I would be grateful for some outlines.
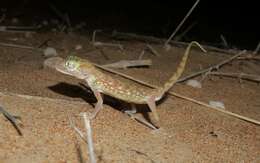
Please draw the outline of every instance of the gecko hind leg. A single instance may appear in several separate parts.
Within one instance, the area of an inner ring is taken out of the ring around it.
[[[131,103],[131,110],[125,110],[124,113],[128,115],[133,119],[139,122],[140,122],[150,128],[154,130],[159,129],[151,123],[142,118],[141,118],[136,115],[135,114],[137,113],[136,106],[135,104]]]
[[[93,114],[92,112],[91,119],[94,119],[99,112],[101,109],[102,111],[103,105],[103,100],[102,96],[100,92],[96,90],[93,90],[93,92],[97,100],[97,103],[95,105],[95,110]]]
[[[153,115],[156,121],[159,121],[159,117],[156,109],[156,105],[155,101],[156,101],[154,97],[150,97],[147,101],[147,104],[152,112]]]
[[[132,103],[130,103],[131,107],[132,108],[123,110],[123,112],[129,114],[127,113],[132,114],[136,114],[137,112],[136,105]]]

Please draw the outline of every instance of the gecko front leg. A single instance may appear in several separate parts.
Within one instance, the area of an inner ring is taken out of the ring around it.
[[[147,104],[152,112],[152,114],[153,114],[156,121],[159,121],[159,117],[156,109],[156,98],[152,96],[147,99]]]
[[[91,88],[91,89],[93,92],[97,100],[97,103],[95,105],[95,110],[93,114],[92,112],[91,119],[94,119],[98,113],[103,107],[103,99],[101,94],[98,90]]]

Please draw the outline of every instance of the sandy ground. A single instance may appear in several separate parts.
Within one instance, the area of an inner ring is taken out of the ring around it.
[[[94,147],[98,162],[149,162],[153,163],[190,162],[260,162],[260,127],[199,105],[169,95],[157,105],[160,118],[160,129],[154,131],[130,118],[120,111],[129,105],[106,96],[104,108],[91,123],[93,131]],[[11,124],[4,116],[0,116],[0,163],[56,162],[88,162],[88,156],[86,144],[75,132],[70,125],[68,116],[72,118],[76,125],[84,132],[83,119],[78,115],[82,112],[92,112],[95,99],[92,93],[81,85],[85,82],[59,73],[51,69],[43,67],[44,57],[40,51],[0,46],[0,96],[0,102],[9,112],[22,118],[23,126],[20,131],[24,135],[20,136]],[[27,45],[36,47],[42,44],[45,40],[50,39],[49,46],[56,48],[60,57],[66,57],[72,53],[100,64],[105,64],[124,59],[137,59],[146,44],[136,41],[121,41],[125,48],[124,52],[113,47],[94,48],[90,43],[90,37],[77,34],[67,35],[63,34],[45,33],[27,35],[23,34],[0,33],[0,42]],[[201,89],[193,88],[182,83],[176,84],[171,90],[183,95],[208,103],[210,100],[221,101],[225,104],[226,110],[260,120],[260,88],[258,83],[229,78],[208,76],[203,80]],[[161,45],[152,45],[161,55],[156,57],[147,51],[143,58],[152,59],[153,65],[148,68],[135,68],[120,70],[119,71],[156,85],[161,85],[173,74],[180,59],[185,49],[175,47],[166,52]],[[211,52],[204,54],[197,50],[193,50],[183,77],[184,76],[217,63],[231,56],[230,55]],[[241,72],[260,75],[259,63],[251,61],[237,60],[219,70],[225,72]],[[151,115],[148,109],[140,106],[138,116],[150,117]],[[101,41],[119,43],[113,40],[97,38]],[[82,45],[83,49],[75,50],[75,45]],[[196,80],[202,80],[198,76]],[[17,96],[19,95],[31,95],[29,96]]]

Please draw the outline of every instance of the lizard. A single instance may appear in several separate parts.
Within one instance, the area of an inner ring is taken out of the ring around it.
[[[169,79],[165,84],[157,89],[148,88],[135,84],[131,84],[125,81],[118,80],[113,78],[109,75],[105,73],[94,64],[88,60],[75,56],[68,56],[66,60],[62,60],[55,65],[55,69],[61,73],[73,76],[79,79],[85,80],[90,88],[93,92],[97,100],[94,113],[92,113],[91,118],[95,118],[97,114],[103,107],[103,99],[102,94],[108,95],[132,104],[147,104],[153,115],[156,121],[159,121],[159,117],[156,108],[156,101],[160,100],[164,95],[177,81],[182,74],[185,69],[190,50],[193,45],[197,45],[203,52],[207,52],[198,42],[192,41],[187,47],[183,56],[178,66],[176,71]]]

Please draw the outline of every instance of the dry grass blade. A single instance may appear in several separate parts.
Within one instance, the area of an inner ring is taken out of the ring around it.
[[[14,48],[18,48],[32,50],[43,51],[41,49],[29,46],[23,45],[14,44],[8,43],[4,43],[0,42],[0,46],[10,47]]]
[[[71,117],[72,116],[67,115],[69,120],[70,126],[70,127],[74,129],[80,137],[81,138],[86,142],[88,141],[85,139],[84,133],[77,128],[74,123]]]
[[[133,113],[125,111],[124,113],[126,114],[137,121],[140,122],[145,125],[154,130],[158,129],[150,123],[145,120],[141,118],[140,118]]]
[[[90,159],[90,161],[91,163],[95,163],[97,162],[95,156],[92,137],[92,132],[89,117],[88,119],[87,113],[83,113],[83,117],[86,130],[87,134],[87,141]]]
[[[235,78],[248,80],[258,82],[260,82],[260,76],[255,75],[251,74],[239,73],[232,73],[216,72],[210,72],[209,75],[222,76]]]
[[[144,42],[156,43],[161,44],[166,41],[165,39],[161,39],[151,36],[138,35],[133,33],[122,33],[124,32],[113,31],[112,36],[113,37],[116,39],[124,39],[126,40],[133,39]],[[232,55],[236,54],[241,51],[240,50],[232,49],[228,49],[228,50],[215,47],[207,45],[202,45],[207,51],[211,51],[223,53],[228,54],[232,54]],[[175,46],[182,47],[186,47],[189,43],[179,41],[175,41],[171,40],[170,43]]]
[[[246,53],[246,50],[244,50],[239,53],[229,58],[228,59],[221,62],[215,65],[200,71],[187,76],[182,78],[177,81],[178,82],[182,82],[194,77],[201,75],[201,74],[210,72],[214,70],[218,70],[219,68],[235,59],[240,56]]]
[[[195,8],[199,2],[201,0],[197,0],[193,5],[186,15],[180,23],[175,30],[168,39],[165,43],[164,45],[167,46],[172,39],[176,34],[180,28],[186,20],[190,15]]]
[[[19,127],[18,126],[18,125],[23,126],[21,121],[16,117],[12,115],[4,109],[4,107],[0,105],[0,113],[1,113],[12,123],[14,127],[17,131],[19,135],[22,135],[22,133]]]
[[[228,49],[229,49],[229,46],[225,37],[223,37],[225,36],[221,34],[220,37],[222,41],[223,46]]]
[[[221,112],[228,115],[232,116],[245,121],[258,125],[260,125],[260,121],[244,116],[234,113],[233,113],[229,111],[217,108],[209,105],[209,104],[193,99],[179,94],[171,91],[168,91],[167,93],[173,96],[189,101],[205,107],[210,108],[219,112]],[[156,89],[158,87],[154,85],[148,83],[140,80],[133,77],[116,71],[103,67],[99,65],[95,65],[98,67],[102,69],[111,73],[113,73],[123,77],[131,80],[148,87]],[[232,60],[236,58],[237,56],[241,55],[246,51],[242,51],[241,54],[234,56],[231,58]]]
[[[115,47],[120,48],[118,49],[123,50],[123,46],[120,44],[107,43],[101,42],[97,41],[99,42],[93,42],[93,45],[96,47],[102,46]]]
[[[114,63],[103,65],[103,67],[112,68],[122,68],[124,69],[130,67],[135,67],[146,66],[150,66],[152,65],[152,61],[149,59],[145,60],[122,60]]]
[[[260,61],[260,56],[246,56],[244,57],[239,57],[236,59],[241,60],[253,60]]]
[[[172,40],[176,41],[180,41],[184,36],[185,38],[185,36],[197,23],[198,22],[194,22],[186,28],[181,34],[174,36],[176,37]]]
[[[146,46],[151,52],[153,54],[158,57],[159,56],[161,55],[149,44],[146,44]]]
[[[260,48],[260,42],[259,42],[256,48],[253,53],[254,55],[258,53]]]

